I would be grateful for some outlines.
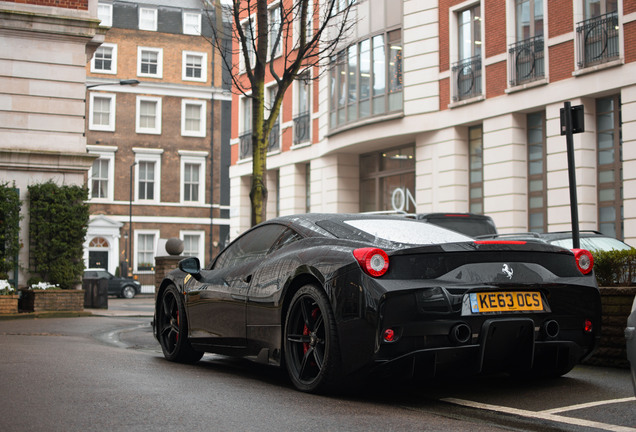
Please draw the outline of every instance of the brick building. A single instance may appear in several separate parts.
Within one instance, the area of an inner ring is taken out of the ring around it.
[[[22,202],[19,239],[22,245],[18,258],[18,265],[9,278],[16,287],[25,288],[28,279],[29,245],[35,239],[29,239],[27,186],[52,181],[60,185],[83,185],[87,171],[93,162],[94,156],[87,154],[84,132],[85,67],[93,52],[104,39],[104,29],[99,28],[97,17],[97,0],[68,0],[63,2],[50,0],[22,0],[18,1],[0,1],[0,130],[0,183],[15,184]]]
[[[86,67],[88,90],[86,98],[86,135],[88,152],[98,156],[88,174],[91,216],[86,243],[85,259],[87,267],[101,267],[113,272],[129,273],[140,279],[146,290],[152,290],[155,255],[165,254],[164,244],[168,238],[177,237],[184,241],[184,255],[197,256],[205,264],[223,246],[228,234],[229,185],[227,181],[227,167],[229,163],[230,94],[223,87],[223,68],[218,53],[208,41],[212,33],[211,25],[222,24],[222,17],[217,20],[214,7],[205,12],[198,0],[139,0],[135,1],[99,1],[99,12],[102,26],[108,27],[105,40]]]
[[[302,146],[286,145],[284,134],[281,149],[269,155],[270,206],[280,214],[388,210],[414,212],[451,211],[484,213],[492,216],[501,232],[570,230],[569,192],[565,138],[560,135],[560,111],[565,101],[584,106],[585,132],[574,136],[580,228],[603,231],[636,246],[636,155],[633,149],[636,135],[636,0],[357,0],[355,8],[356,29],[312,88],[311,141]],[[239,152],[242,112],[240,101],[234,106],[236,121],[232,125],[233,164],[230,171],[233,207],[239,209],[232,219],[232,236],[247,228],[249,164],[244,164]],[[281,124],[283,130],[293,130],[293,95],[289,97]]]

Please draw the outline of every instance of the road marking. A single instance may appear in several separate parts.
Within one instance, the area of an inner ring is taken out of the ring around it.
[[[537,412],[508,407],[493,405],[453,398],[443,398],[441,401],[457,405],[473,408],[498,412],[524,417],[539,419],[574,425],[593,428],[614,432],[636,432],[636,428],[615,425],[582,419],[568,417],[556,415],[543,411]],[[627,398],[628,401],[636,398]],[[606,403],[612,403],[611,400]],[[618,401],[625,401],[621,399]]]
[[[564,407],[540,411],[541,413],[552,414],[562,412],[570,411],[592,407],[610,404],[626,402],[631,401],[636,401],[636,397],[629,397],[625,398],[619,399],[591,402]]]

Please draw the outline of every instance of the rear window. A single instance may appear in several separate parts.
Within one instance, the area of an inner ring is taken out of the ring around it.
[[[445,218],[438,217],[426,219],[426,222],[468,235],[472,236],[476,236],[492,234],[496,234],[497,232],[493,223],[487,219],[483,218],[475,218],[460,216],[449,216]]]
[[[368,237],[401,244],[426,245],[457,242],[465,242],[474,240],[469,237],[463,235],[434,225],[407,219],[401,220],[379,219],[356,219],[343,221],[344,223],[352,228],[354,232],[357,230],[363,233]]]

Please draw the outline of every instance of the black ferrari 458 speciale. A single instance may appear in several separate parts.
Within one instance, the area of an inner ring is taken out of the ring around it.
[[[284,366],[295,388],[313,393],[337,389],[349,377],[395,374],[401,378],[424,378],[447,374],[474,374],[505,371],[522,374],[561,376],[593,352],[600,336],[601,306],[598,287],[592,270],[593,259],[589,251],[567,249],[531,241],[478,240],[420,221],[394,216],[340,214],[307,214],[272,219],[248,230],[229,245],[204,270],[194,257],[182,259],[177,269],[169,273],[158,288],[153,330],[167,360],[190,363],[198,361],[205,352],[248,358],[261,363]]]

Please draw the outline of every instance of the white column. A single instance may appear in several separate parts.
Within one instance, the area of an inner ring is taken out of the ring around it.
[[[280,181],[280,215],[288,215],[305,213],[306,209],[306,164],[303,163],[299,164],[290,164],[281,166],[279,171]]]
[[[621,91],[621,101],[622,129],[623,183],[624,241],[632,246],[636,246],[636,86],[625,87]]]
[[[322,157],[311,162],[311,211],[329,213],[357,213],[359,209],[359,156],[350,154],[336,154]]]
[[[468,140],[466,127],[451,127],[428,134],[423,134],[417,137],[416,142],[416,197],[418,213],[435,212],[464,212],[468,210]]]
[[[509,114],[485,120],[483,124],[483,157],[484,189],[484,212],[493,218],[499,232],[521,232],[527,230],[527,151],[526,116],[522,114]]]
[[[242,176],[232,177],[230,174],[230,230],[229,235],[231,241],[250,227],[251,215],[251,207],[249,195],[251,182],[250,176]]]

